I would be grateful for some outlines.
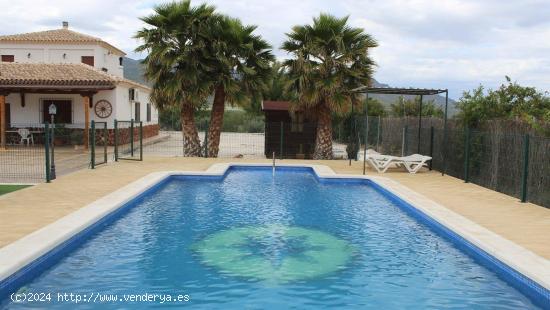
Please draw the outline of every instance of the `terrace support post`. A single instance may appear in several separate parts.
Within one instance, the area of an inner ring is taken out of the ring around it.
[[[366,92],[366,96],[365,113],[365,143],[364,147],[363,164],[363,175],[367,174],[366,173],[366,155],[367,151],[368,133],[368,104],[369,96],[368,92]]]
[[[423,99],[423,95],[420,95],[420,104],[419,111],[418,130],[418,134],[417,149],[417,153],[420,154],[421,137],[422,119],[422,111]]]
[[[93,119],[91,122],[91,150],[90,155],[91,153],[91,159],[90,163],[91,165],[91,169],[95,169],[95,122]]]
[[[0,93],[0,150],[5,150],[6,148],[6,110],[5,103],[7,94],[5,93]]]
[[[140,161],[143,161],[143,123],[144,122],[140,121],[139,129],[139,133],[140,141],[139,139],[140,155]]]
[[[90,99],[91,95],[89,94],[83,94],[83,99],[85,118],[85,123],[84,136],[83,134],[84,142],[83,140],[84,145],[84,149],[87,150],[89,149],[89,144],[90,124],[90,114],[89,110],[90,106]]]
[[[134,155],[134,119],[131,119],[130,134],[130,140],[131,156],[133,159]]]
[[[430,143],[429,156],[432,158],[429,163],[429,168],[430,172],[432,169],[433,159],[433,155],[434,137],[434,126],[431,126],[430,129]]]
[[[282,161],[283,157],[283,152],[284,134],[284,123],[282,120],[280,123],[280,158]]]
[[[45,124],[45,134],[44,139],[45,159],[45,167],[46,171],[45,172],[46,178],[46,182],[49,183],[51,182],[51,178],[50,174],[51,170],[50,163],[50,152],[49,148],[50,144],[50,134],[49,125],[46,121]]]
[[[469,183],[469,176],[470,156],[470,135],[471,135],[469,127],[466,127],[465,137],[465,141],[464,158],[465,158],[464,165],[464,179],[465,183]]]
[[[114,123],[114,150],[115,162],[119,161],[118,160],[118,122],[115,118]]]
[[[443,164],[443,168],[441,172],[443,177],[444,176],[446,172],[447,162],[447,147],[448,149],[447,142],[447,126],[448,106],[448,89],[446,89],[445,92],[445,105],[444,122],[443,143],[443,156],[442,160]]]
[[[523,203],[527,202],[528,190],[528,179],[529,157],[530,139],[529,134],[525,134],[523,144],[524,149],[523,150],[523,166],[522,179],[521,198],[521,202]]]

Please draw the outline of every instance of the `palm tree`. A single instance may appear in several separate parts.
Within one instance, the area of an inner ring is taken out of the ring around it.
[[[242,105],[252,97],[257,97],[265,88],[271,72],[270,64],[274,59],[268,43],[259,36],[254,34],[256,26],[245,26],[237,19],[219,15],[214,22],[210,24],[208,37],[212,43],[209,47],[208,52],[211,57],[209,67],[211,69],[209,73],[214,85],[214,96],[208,132],[208,143],[207,148],[209,157],[217,157],[219,150],[220,136],[223,124],[223,119],[226,101],[231,104]]]
[[[161,110],[171,107],[179,108],[181,112],[182,133],[184,142],[183,148],[184,156],[201,156],[201,147],[194,117],[195,109],[208,95],[211,88],[210,80],[206,76],[206,59],[203,52],[208,42],[204,35],[206,26],[213,17],[215,8],[205,4],[195,7],[191,6],[190,0],[185,0],[156,6],[152,15],[141,18],[149,27],[138,31],[136,37],[144,42],[135,50],[139,52],[147,51],[148,55],[144,60],[145,76],[154,85],[151,98],[154,104]]]
[[[359,104],[358,95],[349,92],[354,88],[370,84],[370,80],[373,72],[374,62],[369,56],[368,49],[378,46],[376,40],[361,28],[354,28],[347,25],[348,17],[339,18],[322,13],[319,17],[313,18],[313,25],[299,25],[292,28],[292,32],[287,34],[288,39],[282,44],[282,49],[294,56],[283,64],[288,68],[290,78],[289,90],[296,94],[295,106],[312,111],[317,117],[317,126],[314,159],[332,159],[332,126],[331,113],[343,113],[353,104]]]
[[[262,114],[261,107],[262,100],[285,101],[292,100],[291,94],[286,89],[288,82],[288,75],[282,63],[275,60],[271,65],[271,72],[266,84],[267,88],[262,91],[261,94],[256,94],[249,103],[250,104],[244,106],[245,111],[250,114],[258,115]]]

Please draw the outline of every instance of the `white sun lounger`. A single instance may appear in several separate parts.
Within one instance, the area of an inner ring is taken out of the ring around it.
[[[379,173],[384,173],[389,168],[393,165],[399,166],[403,165],[409,173],[414,174],[420,170],[424,166],[426,166],[428,161],[432,159],[431,157],[418,154],[408,155],[410,156],[399,157],[381,154],[373,150],[367,150],[367,153],[365,157],[366,162],[372,167]]]
[[[414,174],[420,170],[423,166],[427,166],[427,162],[431,160],[433,158],[431,157],[418,154],[414,154],[407,156],[398,158],[398,163],[406,168],[409,173]]]
[[[373,150],[367,150],[367,153],[365,157],[366,162],[374,169],[379,173],[383,173],[391,166],[397,162],[395,162],[397,158],[398,157],[388,155],[384,155],[377,152]]]

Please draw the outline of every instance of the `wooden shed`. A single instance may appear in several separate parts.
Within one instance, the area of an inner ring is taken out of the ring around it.
[[[264,150],[266,157],[271,158],[274,151],[277,158],[298,158],[296,159],[311,158],[314,149],[316,129],[316,124],[311,120],[301,111],[290,111],[290,101],[262,101],[262,110],[265,115],[265,145]]]

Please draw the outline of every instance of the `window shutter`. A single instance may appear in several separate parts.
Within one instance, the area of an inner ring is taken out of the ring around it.
[[[81,62],[85,64],[93,67],[94,65],[94,56],[81,56]]]
[[[140,103],[138,102],[136,102],[134,103],[135,107],[135,116],[134,120],[137,122],[140,122]]]
[[[1,61],[4,62],[14,62],[14,55],[1,55]]]

